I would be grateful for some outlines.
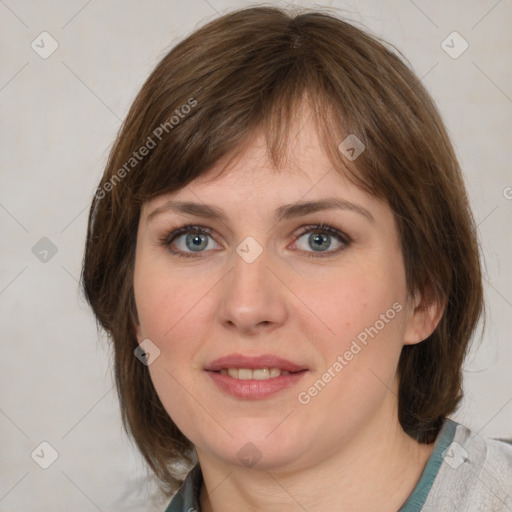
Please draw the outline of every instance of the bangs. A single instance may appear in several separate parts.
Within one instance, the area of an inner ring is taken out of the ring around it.
[[[269,10],[269,18],[262,17],[259,24],[231,33],[223,40],[210,24],[190,36],[186,44],[180,44],[165,56],[144,85],[132,107],[122,131],[125,135],[112,153],[117,160],[109,162],[109,169],[122,169],[131,158],[131,152],[146,145],[152,145],[146,156],[125,174],[130,183],[127,187],[113,187],[114,195],[134,194],[139,205],[155,196],[180,189],[224,158],[230,161],[242,152],[260,131],[267,141],[269,160],[274,169],[280,168],[286,158],[289,136],[300,123],[306,104],[313,115],[323,149],[336,170],[371,194],[381,198],[385,196],[381,175],[371,171],[379,161],[385,171],[389,145],[404,146],[403,133],[411,132],[411,119],[425,111],[425,99],[422,86],[404,64],[392,53],[348,23],[338,20],[333,40],[326,38],[323,24],[329,19],[312,15],[308,24],[292,23],[286,15]],[[340,152],[339,147],[350,134],[357,139],[364,150],[355,161]],[[413,146],[415,136],[421,137],[421,123],[417,123],[418,133],[412,133],[408,140]],[[406,97],[398,92],[405,87],[411,91]],[[384,87],[381,78],[390,82]],[[232,22],[243,24],[242,18]]]
[[[313,67],[298,56],[294,59],[285,61],[272,78],[272,86],[261,84],[259,90],[251,93],[247,91],[249,84],[238,81],[237,88],[229,87],[229,95],[223,96],[224,85],[220,90],[200,89],[190,97],[198,104],[179,124],[167,133],[157,132],[161,137],[145,162],[138,169],[137,199],[140,204],[162,194],[177,191],[204,174],[215,165],[220,165],[221,170],[218,176],[253,143],[258,136],[263,136],[267,147],[267,157],[272,169],[277,172],[284,167],[291,153],[290,143],[302,124],[312,117],[322,148],[335,170],[374,195],[376,191],[363,178],[355,163],[344,157],[339,148],[340,144],[349,135],[359,131],[358,140],[365,139],[347,112],[342,112],[336,103],[329,100],[335,93],[336,88],[324,80]],[[175,105],[162,113],[156,123],[163,127],[176,109]],[[148,135],[156,140],[155,129]],[[184,105],[191,100],[183,98],[180,102]]]

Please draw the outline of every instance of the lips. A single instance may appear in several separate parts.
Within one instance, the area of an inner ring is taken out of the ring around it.
[[[239,399],[250,400],[264,399],[294,386],[307,374],[308,368],[279,357],[272,355],[264,355],[255,357],[233,354],[215,360],[206,367],[205,371],[212,381],[223,393]]]
[[[264,368],[277,368],[292,373],[307,370],[307,367],[299,365],[288,360],[273,355],[251,356],[246,356],[239,354],[232,354],[215,360],[205,368],[206,371],[219,372],[224,369],[227,370],[231,368],[243,368],[253,370]]]

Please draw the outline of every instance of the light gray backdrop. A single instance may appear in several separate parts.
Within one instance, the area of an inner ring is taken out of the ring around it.
[[[106,1],[98,0],[54,1],[0,0],[0,152],[0,209],[1,247],[0,292],[2,356],[0,360],[0,511],[139,511],[164,510],[164,502],[152,505],[147,497],[151,491],[141,459],[123,433],[110,371],[111,356],[104,340],[98,342],[94,319],[79,294],[78,284],[89,202],[100,177],[112,141],[139,87],[166,51],[195,28],[229,10],[250,5],[249,1],[197,0]],[[455,418],[485,436],[512,437],[512,285],[511,270],[512,176],[510,170],[512,111],[512,68],[510,59],[512,15],[512,0],[434,1],[419,0],[353,1],[300,4],[336,7],[341,15],[362,23],[403,51],[440,107],[462,163],[478,226],[486,268],[485,279],[488,320],[482,344],[474,349],[465,366],[465,401]]]

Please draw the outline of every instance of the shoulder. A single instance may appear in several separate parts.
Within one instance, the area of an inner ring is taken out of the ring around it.
[[[423,512],[462,511],[466,512],[489,511],[502,512],[512,510],[512,445],[504,441],[484,437],[461,424],[447,419],[456,428],[452,442],[443,452],[443,460],[423,508]]]

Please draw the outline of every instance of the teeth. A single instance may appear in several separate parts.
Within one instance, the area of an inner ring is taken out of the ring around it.
[[[233,378],[241,380],[266,380],[284,375],[289,375],[289,371],[278,369],[280,368],[262,368],[251,370],[253,369],[241,368],[230,368],[228,369],[221,369],[220,372],[223,375],[227,375]]]
[[[243,380],[248,380],[252,379],[252,377],[253,371],[250,369],[245,369],[241,368],[237,370],[238,374],[238,379]]]
[[[277,377],[281,375],[281,370],[277,368],[271,368],[269,373],[271,378],[273,377]],[[286,374],[290,373],[288,372],[284,373]]]
[[[251,373],[252,373],[252,378],[256,380],[266,380],[270,378],[270,370],[267,368],[263,368],[261,369],[256,369],[251,372],[249,371],[251,370],[245,370],[247,371]]]

